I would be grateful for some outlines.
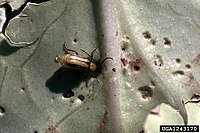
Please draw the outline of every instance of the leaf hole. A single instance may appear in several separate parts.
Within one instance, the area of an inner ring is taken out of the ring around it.
[[[150,39],[150,43],[153,45],[157,44],[156,43],[156,40],[154,39]]]
[[[25,88],[23,87],[22,86],[21,91],[25,91]]]
[[[164,39],[164,44],[168,46],[171,46],[171,41],[166,37],[162,38]]]
[[[190,70],[191,66],[190,64],[186,64],[185,66],[188,70],[189,68]]]
[[[183,70],[179,70],[172,72],[175,76],[183,76],[185,74]]]
[[[145,39],[150,39],[151,37],[151,33],[150,35],[149,31],[146,31],[141,34],[143,35]]]
[[[116,72],[116,68],[112,68],[112,71],[115,72]]]
[[[82,101],[84,101],[85,98],[84,95],[79,95],[78,98]]]
[[[77,41],[77,39],[75,37],[73,41],[75,44]]]
[[[177,58],[176,61],[178,63],[182,62],[181,61],[181,59]]]
[[[147,86],[142,86],[139,88],[138,89],[140,93],[142,98],[145,99],[149,98],[153,96],[153,91],[151,87],[146,85]]]
[[[161,55],[154,55],[155,60],[154,61],[154,65],[159,68],[160,68],[164,65]]]

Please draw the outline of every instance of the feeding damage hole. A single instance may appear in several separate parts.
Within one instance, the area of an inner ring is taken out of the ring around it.
[[[170,47],[171,45],[171,41],[166,37],[164,37],[163,40],[164,40],[164,44],[166,47]]]
[[[153,45],[157,44],[156,43],[156,40],[154,39],[150,39],[150,43]]]
[[[154,65],[159,68],[161,68],[164,64],[161,56],[159,55],[154,55]]]
[[[4,115],[5,114],[5,110],[1,105],[0,107],[0,115]]]
[[[115,72],[116,72],[116,68],[112,68],[112,71]]]
[[[129,61],[129,65],[131,66],[131,69],[135,71],[139,71],[140,69],[140,60],[142,59],[135,59],[137,60],[133,60]]]
[[[22,86],[21,91],[25,91],[25,88],[23,87]]]
[[[143,37],[146,39],[148,39],[151,44],[154,45],[156,44],[156,40],[152,38],[150,33],[148,32],[150,31],[146,31],[142,33]]]
[[[145,133],[145,131],[143,127],[141,127],[138,132],[139,133]]]
[[[191,66],[190,64],[186,64],[185,66],[188,70],[189,68],[190,70]]]
[[[140,93],[142,98],[145,99],[149,98],[153,96],[153,92],[152,88],[146,85],[147,86],[142,86],[139,88],[138,89]]]
[[[146,31],[141,34],[143,35],[145,39],[150,39],[151,37],[151,33],[150,35],[149,31]]]
[[[85,98],[84,95],[79,95],[78,98],[82,101],[84,101]]]
[[[77,41],[77,39],[75,37],[73,41],[75,44]]]
[[[122,58],[121,61],[124,67],[128,64],[128,60],[126,58]]]
[[[178,63],[182,62],[181,61],[181,59],[177,58],[176,61]]]
[[[173,75],[180,77],[178,76],[183,76],[185,74],[183,70],[178,70],[173,72],[172,71]]]

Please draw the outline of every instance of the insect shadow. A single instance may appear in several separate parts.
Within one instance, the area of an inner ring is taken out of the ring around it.
[[[88,72],[87,71],[77,70],[63,71],[62,68],[60,68],[47,80],[45,84],[49,89],[51,92],[56,93],[64,93],[69,95],[73,93],[72,89],[79,87],[82,81],[86,83],[86,86],[92,75]]]
[[[85,53],[88,57],[83,57],[78,55],[78,53],[74,50],[69,49],[66,47],[66,43],[63,44],[63,50],[67,53],[63,56],[57,56],[55,60],[58,64],[59,62],[62,66],[59,70],[55,72],[51,78],[47,80],[46,85],[50,90],[51,91],[56,93],[69,92],[70,94],[68,95],[67,93],[66,97],[68,97],[71,93],[72,94],[73,97],[73,93],[72,89],[78,87],[82,81],[86,83],[86,87],[88,86],[88,82],[91,77],[95,77],[97,80],[97,82],[99,82],[97,77],[101,72],[102,74],[101,69],[102,63],[104,63],[107,59],[111,59],[114,60],[110,57],[103,58],[105,59],[99,63],[99,61],[95,61],[93,58],[93,53],[97,50],[95,49],[89,54],[85,51],[81,49],[81,51]],[[75,53],[75,55],[69,53],[69,51]],[[66,93],[62,95],[65,96]]]
[[[5,40],[2,40],[0,43],[0,55],[4,56],[8,56],[13,53],[19,50],[20,48],[15,47],[11,47]]]

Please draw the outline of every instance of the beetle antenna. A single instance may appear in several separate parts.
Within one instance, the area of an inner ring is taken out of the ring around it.
[[[99,68],[101,68],[102,64],[108,59],[109,59],[113,60],[114,59],[110,57],[106,57],[99,65]]]
[[[91,52],[91,56],[93,59],[93,54],[96,50],[98,48],[96,48]]]

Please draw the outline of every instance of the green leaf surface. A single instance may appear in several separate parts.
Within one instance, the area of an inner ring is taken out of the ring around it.
[[[6,29],[6,33],[13,42],[32,42],[38,38],[37,42],[31,46],[24,48],[12,48],[2,37],[0,43],[0,106],[6,111],[0,115],[0,132],[4,133],[11,132],[49,132],[51,131],[64,133],[69,132],[76,133],[91,132],[122,133],[120,132],[133,133],[139,132],[142,128],[149,112],[155,107],[162,103],[166,103],[170,105],[179,112],[183,119],[183,124],[189,121],[184,102],[189,100],[194,94],[198,95],[200,92],[199,86],[200,77],[199,64],[200,60],[199,53],[200,49],[199,44],[199,11],[200,5],[198,1],[169,1],[153,0],[145,1],[119,0],[115,1],[109,0],[96,0],[92,1],[88,0],[77,1],[71,0],[51,0],[37,4],[38,0],[28,4],[21,14],[10,21],[9,25]],[[114,60],[107,60],[103,66],[103,70],[97,79],[91,73],[87,73],[79,71],[63,71],[59,69],[61,65],[55,62],[55,58],[59,55],[64,55],[63,45],[66,41],[67,48],[75,50],[82,56],[86,57],[88,56],[79,49],[83,49],[89,53],[96,48],[98,49],[94,54],[94,58],[98,63],[106,57],[112,57]],[[18,3],[14,0],[10,4],[16,11],[25,1],[22,0]],[[66,93],[69,95],[74,93],[74,95],[68,98],[64,97]],[[4,16],[2,12],[0,16]],[[1,25],[4,21],[0,21]]]
[[[160,104],[162,105],[158,105],[154,111],[154,115],[153,113],[149,114],[147,118],[144,126],[145,130],[146,133],[159,133],[160,131],[160,125],[184,125],[183,119],[181,117],[179,113],[170,106],[165,104]],[[198,118],[200,112],[199,109],[199,105],[197,104],[192,103],[188,103],[186,104],[186,108],[188,115],[188,125],[199,125],[200,121],[199,116]],[[189,133],[188,131],[187,133]],[[155,124],[152,124],[153,123]]]

